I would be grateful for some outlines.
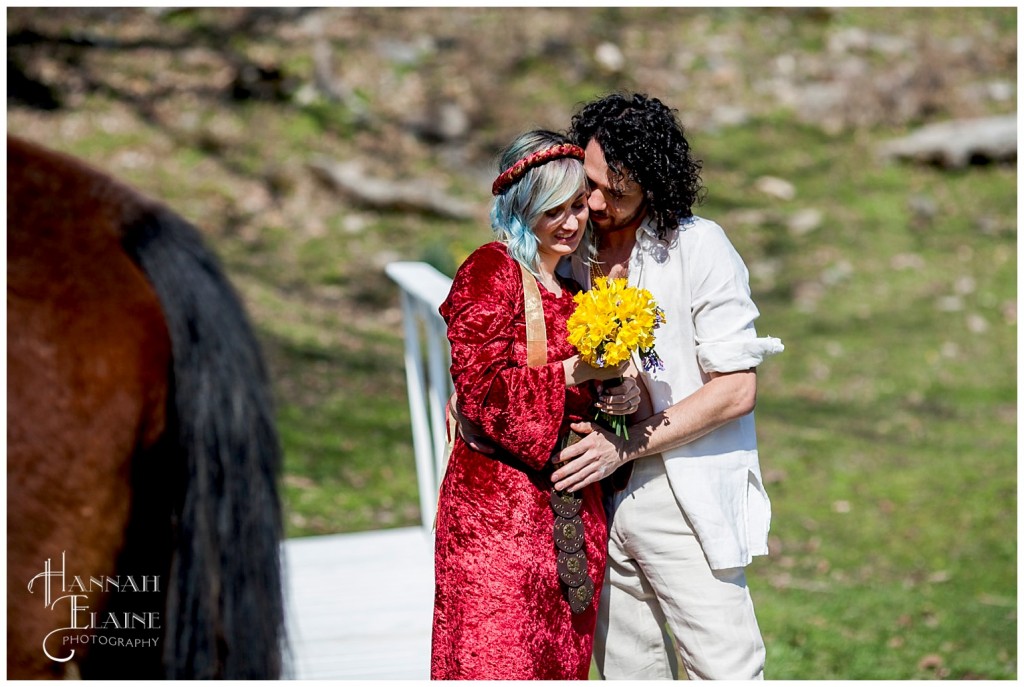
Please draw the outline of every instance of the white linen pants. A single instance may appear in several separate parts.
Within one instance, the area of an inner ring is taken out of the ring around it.
[[[689,523],[675,499],[666,476],[662,456],[656,455],[635,460],[629,484],[612,498],[608,563],[600,603],[594,650],[595,663],[603,679],[674,679],[679,672],[671,639],[665,630],[666,625],[676,640],[688,679],[763,679],[765,648],[757,623],[743,568],[712,571]]]

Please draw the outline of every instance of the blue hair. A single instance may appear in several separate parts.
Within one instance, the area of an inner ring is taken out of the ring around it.
[[[506,244],[510,255],[539,279],[538,249],[539,241],[532,229],[543,213],[572,199],[587,184],[582,162],[574,158],[559,158],[529,170],[505,192],[495,197],[490,214],[492,229],[497,239]],[[521,134],[499,155],[499,170],[504,171],[529,154],[561,144],[570,143],[568,138],[551,131],[537,130]],[[587,259],[592,249],[591,230],[589,221],[576,253]]]

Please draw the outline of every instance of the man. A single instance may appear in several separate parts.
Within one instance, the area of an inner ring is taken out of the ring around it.
[[[585,288],[598,276],[627,277],[630,284],[648,289],[666,313],[667,322],[656,331],[656,349],[665,369],[639,373],[643,401],[625,440],[589,422],[572,426],[584,438],[555,457],[554,487],[573,491],[612,475],[618,468],[632,468],[626,485],[609,496],[609,553],[595,640],[595,662],[604,679],[676,678],[675,650],[666,629],[674,636],[689,679],[762,679],[765,651],[743,570],[753,556],[766,554],[771,507],[760,475],[753,416],[756,393],[756,368],[763,359],[784,349],[779,339],[758,337],[752,324],[759,313],[750,298],[747,269],[718,224],[692,215],[702,192],[699,168],[674,112],[657,99],[639,95],[611,95],[588,104],[573,117],[569,138],[585,149],[585,168],[590,184],[589,207],[599,252],[590,266],[581,261],[564,265]],[[479,450],[489,450],[462,421],[458,430]]]
[[[676,639],[686,672],[691,679],[762,679],[765,651],[743,571],[754,555],[766,555],[770,508],[759,470],[753,415],[756,393],[755,367],[766,357],[784,349],[778,339],[757,337],[752,323],[759,313],[750,298],[747,269],[718,224],[691,214],[702,190],[699,170],[675,113],[658,100],[639,94],[630,97],[612,95],[590,103],[573,117],[570,137],[585,150],[585,168],[590,184],[589,204],[599,250],[593,265],[572,264],[574,277],[588,288],[594,276],[627,277],[630,284],[648,289],[666,313],[667,323],[656,332],[656,347],[665,369],[640,373],[644,404],[625,440],[589,422],[573,426],[584,439],[560,452],[552,478],[557,489],[575,490],[608,476],[622,465],[633,468],[626,486],[609,497],[610,533],[608,568],[600,605],[595,651],[597,667],[604,678],[674,678],[674,651],[665,626]]]

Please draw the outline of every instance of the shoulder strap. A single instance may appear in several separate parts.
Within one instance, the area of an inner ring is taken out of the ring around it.
[[[536,367],[546,364],[547,360],[547,348],[546,333],[543,306],[536,278],[520,263],[523,281],[527,345],[527,366]]]
[[[527,344],[527,363],[529,367],[538,367],[547,363],[546,351],[547,347],[543,306],[536,278],[520,264],[523,282]],[[448,460],[453,449],[455,437],[457,432],[454,414],[456,396],[454,392],[446,405],[446,444],[440,478],[437,484],[438,491],[447,471]],[[436,530],[436,508],[434,522],[431,529]]]

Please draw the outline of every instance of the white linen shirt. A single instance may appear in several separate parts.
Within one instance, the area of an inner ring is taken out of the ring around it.
[[[658,239],[649,216],[637,230],[637,241],[630,258],[629,284],[647,289],[666,313],[666,322],[656,331],[655,350],[664,363],[664,370],[644,371],[636,361],[657,413],[691,395],[710,380],[709,372],[733,372],[756,367],[767,357],[785,349],[778,338],[757,336],[753,322],[760,315],[750,296],[748,270],[719,224],[696,216],[686,219],[662,241]],[[691,442],[662,453],[668,479],[677,502],[690,521],[711,567],[716,570],[748,566],[753,556],[767,555],[771,505],[760,474],[753,413],[748,413]],[[572,273],[577,282],[590,289],[590,270],[584,262],[573,255]]]

